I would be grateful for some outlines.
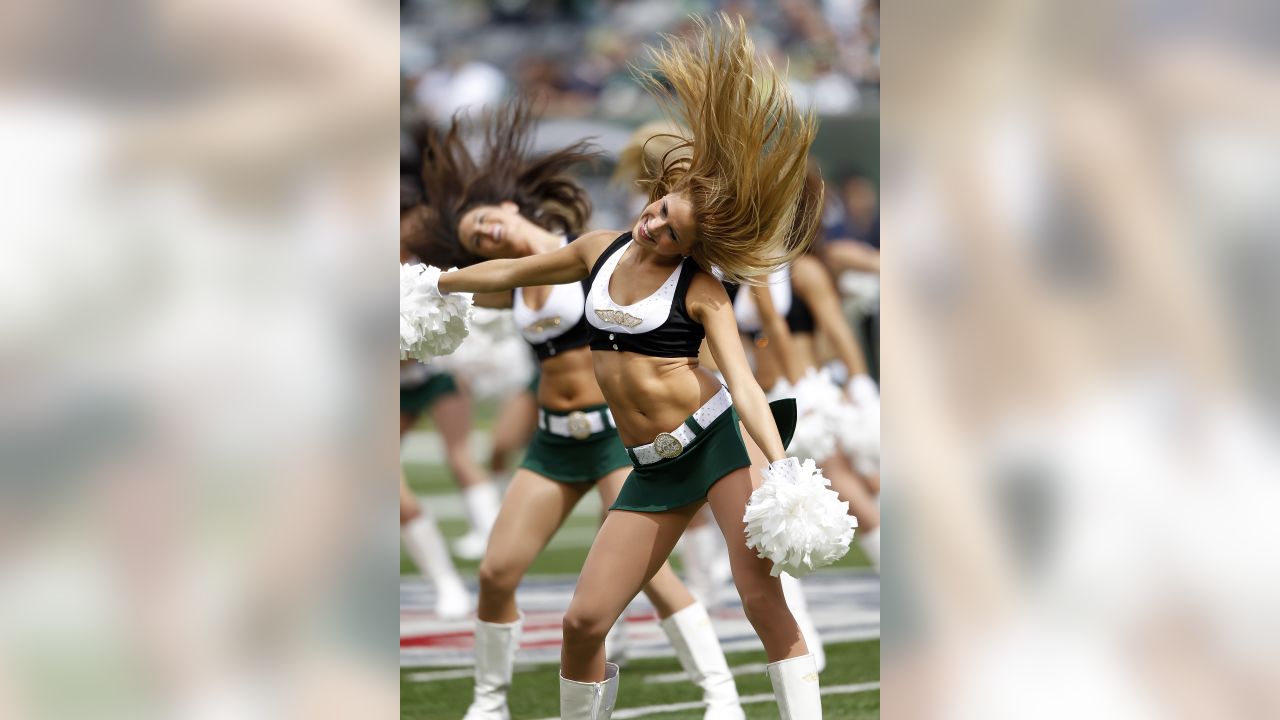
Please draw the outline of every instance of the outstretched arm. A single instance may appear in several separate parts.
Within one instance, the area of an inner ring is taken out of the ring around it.
[[[472,292],[487,293],[505,291],[518,287],[564,284],[581,280],[588,276],[595,260],[616,234],[610,231],[594,231],[555,251],[521,258],[492,260],[442,274],[439,281],[440,292]]]
[[[689,304],[692,317],[704,326],[708,345],[718,368],[725,378],[729,390],[747,431],[764,453],[770,463],[785,458],[785,452],[780,435],[764,393],[752,373],[740,341],[732,305],[722,285],[708,274],[700,273],[695,278],[689,290]]]
[[[495,309],[511,309],[513,305],[513,295],[512,291],[505,291],[494,293],[481,293],[474,295],[473,300],[476,307],[481,307]]]
[[[786,378],[793,385],[804,375],[804,364],[799,355],[784,317],[779,314],[773,302],[769,286],[751,286],[750,291],[758,311],[762,327],[769,342],[768,351],[772,351],[779,360]]]
[[[848,369],[850,376],[868,373],[866,359],[842,311],[838,292],[826,269],[817,258],[806,256],[797,259],[792,268],[796,291],[810,308],[819,329],[831,340],[840,359]]]
[[[826,243],[822,251],[823,256],[826,262],[837,274],[846,270],[876,273],[880,273],[880,254],[878,250],[868,244],[851,240],[841,240]]]

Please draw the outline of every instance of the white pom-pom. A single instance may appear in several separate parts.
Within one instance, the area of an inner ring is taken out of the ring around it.
[[[400,359],[425,359],[449,354],[456,350],[468,333],[472,301],[471,293],[457,293],[441,294],[438,288],[438,281],[442,271],[437,268],[421,264],[402,264],[400,278]]]
[[[840,500],[812,459],[802,462],[795,458],[787,458],[772,464],[763,471],[765,479],[761,487],[754,491],[747,505],[743,520],[746,524],[747,546],[773,562],[772,575],[777,576],[784,571],[797,577],[837,561],[847,553],[857,525],[856,519],[848,514],[848,503]]]
[[[526,342],[520,336],[513,321],[511,311],[477,307],[472,310],[470,333],[455,352],[436,361],[439,366],[466,379],[474,395],[483,398],[500,398],[524,387],[532,380],[535,368],[531,353]]]
[[[840,390],[831,382],[829,373],[826,369],[819,371],[811,370],[794,385],[798,416],[796,428],[787,450],[791,454],[824,460],[836,453],[846,415],[847,408],[840,398]]]
[[[840,435],[841,444],[846,454],[855,459],[859,471],[864,473],[878,469],[880,456],[880,405],[876,403],[858,406],[852,405],[846,406],[843,431]]]
[[[798,417],[794,433],[787,449],[788,452],[800,456],[828,459],[837,452],[839,437],[836,426],[829,422],[828,418],[820,414],[810,413]]]

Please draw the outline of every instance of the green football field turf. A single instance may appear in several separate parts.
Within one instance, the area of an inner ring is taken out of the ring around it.
[[[408,679],[416,670],[401,670],[401,717],[416,720],[460,720],[471,700],[472,682],[469,678],[416,683]],[[701,692],[690,683],[646,683],[645,678],[654,674],[680,672],[679,664],[674,658],[633,660],[621,670],[617,711],[621,709],[699,700]],[[558,683],[556,665],[546,665],[530,668],[517,667],[510,698],[512,720],[536,720],[558,716]],[[872,682],[879,680],[879,641],[827,645],[827,666],[820,678],[824,687]],[[823,707],[825,720],[870,720],[879,717],[879,690],[824,696]],[[740,696],[771,693],[767,677],[760,671],[735,677]],[[771,701],[744,705],[747,717],[753,720],[778,719],[778,710]],[[730,666],[766,663],[763,652],[727,653]],[[650,715],[658,720],[702,720],[702,711],[690,710]]]
[[[440,672],[441,668],[401,670],[401,717],[415,719],[459,720],[463,715],[471,698],[472,682],[469,677],[421,682],[412,677],[419,672]],[[699,700],[701,692],[689,682],[645,683],[648,676],[681,672],[676,658],[633,659],[622,671],[617,710]],[[576,575],[586,556],[584,537],[588,538],[598,524],[593,505],[585,501],[534,563],[529,575]],[[557,666],[551,664],[536,666],[518,665],[510,697],[513,720],[537,720],[558,715]],[[821,678],[824,689],[879,683],[879,640],[825,644],[828,661]],[[826,720],[869,719],[879,717],[879,689],[824,695],[823,703]],[[404,466],[411,488],[419,495],[457,496],[457,490],[446,467],[440,464],[408,462]],[[735,676],[740,695],[744,697],[772,693],[767,677],[758,669]],[[776,706],[770,701],[744,704],[748,719],[778,718]],[[760,665],[767,661],[762,651],[727,653],[730,666]],[[440,520],[441,531],[452,540],[466,531],[466,520],[448,515]],[[702,720],[702,710],[689,710],[645,715],[662,720]],[[856,547],[835,568],[864,567],[868,562]],[[460,572],[472,582],[479,562],[454,559]],[[401,574],[416,575],[416,569],[402,551]],[[671,560],[679,571],[678,557]],[[487,418],[481,417],[481,425],[488,425]]]

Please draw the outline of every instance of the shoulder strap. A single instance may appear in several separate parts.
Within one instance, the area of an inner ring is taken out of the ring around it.
[[[680,274],[675,291],[675,303],[679,303],[674,307],[688,318],[689,312],[686,303],[687,292],[691,284],[693,278],[700,269],[696,262],[691,258],[685,258],[680,269]]]

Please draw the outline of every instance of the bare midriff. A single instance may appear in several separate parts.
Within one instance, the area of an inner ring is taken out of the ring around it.
[[[544,408],[559,412],[566,412],[604,403],[605,397],[596,381],[592,366],[591,350],[585,346],[565,351],[540,361],[541,375],[538,388],[538,404]]]
[[[595,376],[609,405],[623,443],[628,447],[650,443],[660,433],[673,431],[720,389],[720,383],[713,375],[700,367],[697,358],[658,358],[627,352],[598,351],[593,353]]]

